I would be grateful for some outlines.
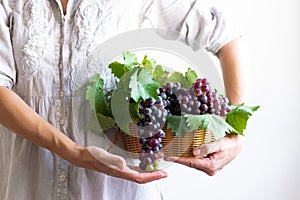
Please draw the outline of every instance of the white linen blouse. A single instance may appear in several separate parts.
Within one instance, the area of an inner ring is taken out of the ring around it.
[[[35,111],[63,133],[79,144],[84,145],[81,139],[75,132],[75,128],[72,102],[75,92],[88,82],[95,73],[99,73],[108,80],[112,77],[107,72],[107,68],[100,63],[93,65],[85,65],[91,52],[104,41],[115,35],[125,31],[139,28],[145,20],[149,20],[154,28],[159,28],[175,30],[181,33],[173,38],[183,40],[195,49],[204,48],[213,53],[217,52],[223,45],[237,36],[235,30],[228,27],[223,13],[214,8],[201,7],[201,1],[191,0],[173,0],[169,1],[161,0],[130,0],[126,1],[116,0],[69,0],[66,15],[63,14],[60,0],[0,0],[0,86],[4,86],[13,90]],[[52,200],[56,199],[87,200],[131,200],[164,199],[161,189],[156,182],[142,185],[74,166],[57,155],[17,135],[0,125],[0,199],[5,200]],[[162,33],[162,37],[168,37],[168,33]]]

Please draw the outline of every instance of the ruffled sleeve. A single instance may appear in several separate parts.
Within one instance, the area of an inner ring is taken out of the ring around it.
[[[193,0],[183,0],[185,1],[177,0],[164,1],[158,0],[147,0],[142,4],[141,15],[143,20],[149,20],[152,26],[158,33],[162,37],[166,39],[180,40],[191,46],[195,50],[203,47],[214,54],[216,54],[222,46],[235,38],[239,37],[239,33],[234,24],[230,22],[223,12],[215,7],[210,7],[201,1]]]
[[[9,19],[8,15],[5,10],[2,3],[0,5],[0,86],[5,86],[11,89],[14,85],[16,78],[16,73],[14,60],[13,55],[12,46],[9,28]]]

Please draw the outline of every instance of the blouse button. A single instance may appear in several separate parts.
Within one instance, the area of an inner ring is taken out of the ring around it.
[[[64,44],[64,39],[62,38],[61,37],[60,42],[61,45]]]
[[[62,91],[61,90],[59,94],[61,98],[64,97],[64,92]]]
[[[59,122],[59,123],[61,126],[64,125],[64,121],[65,123],[64,119],[60,119]]]
[[[59,179],[61,182],[65,181],[66,177],[65,175],[61,175],[60,174]]]
[[[63,68],[63,64],[59,64],[59,69],[62,70]]]

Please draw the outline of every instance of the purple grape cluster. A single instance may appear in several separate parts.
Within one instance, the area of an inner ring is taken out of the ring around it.
[[[187,114],[201,115],[204,114],[213,114],[225,117],[230,110],[228,104],[229,102],[227,98],[220,95],[215,91],[212,91],[210,83],[208,82],[206,78],[198,78],[189,89],[183,88],[179,82],[171,83],[173,82],[168,82],[158,90],[158,99],[156,100],[152,98],[142,101],[139,106],[139,112],[141,116],[140,120],[137,123],[139,130],[140,144],[143,146],[139,156],[140,164],[140,168],[149,172],[158,170],[158,164],[162,154],[161,150],[162,148],[162,140],[165,136],[165,133],[162,128],[166,122],[167,117],[172,115],[179,116]]]
[[[220,116],[225,117],[230,110],[228,104],[229,102],[227,98],[219,95],[216,91],[212,91],[210,84],[206,78],[200,79],[199,77],[192,85],[190,89],[182,88],[179,82],[174,83],[168,82],[166,85],[159,89],[159,95],[167,102],[165,109],[172,115],[178,116],[188,114],[200,115],[203,114],[215,114]]]
[[[139,112],[142,117],[137,124],[139,128],[138,132],[140,139],[140,143],[142,146],[142,151],[140,152],[139,159],[141,161],[139,167],[144,170],[149,171],[154,171],[158,170],[158,159],[160,159],[162,145],[161,143],[163,138],[165,137],[165,133],[162,128],[166,121],[168,114],[167,110],[165,109],[166,103],[160,96],[156,102],[152,97],[146,100],[141,102],[139,108]]]
[[[220,115],[221,117],[225,117],[226,115],[230,110],[229,105],[228,107],[229,102],[228,98],[222,96],[217,93],[217,91],[212,91],[211,88],[210,84],[207,80],[206,78],[200,79],[202,78],[198,78],[192,85],[191,89],[197,97],[199,102],[202,104],[199,106],[200,114],[211,114]]]

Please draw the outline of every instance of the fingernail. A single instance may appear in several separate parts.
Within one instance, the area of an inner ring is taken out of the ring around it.
[[[174,156],[168,156],[170,157],[166,157],[165,160],[168,161],[174,161],[178,160],[178,157]]]

